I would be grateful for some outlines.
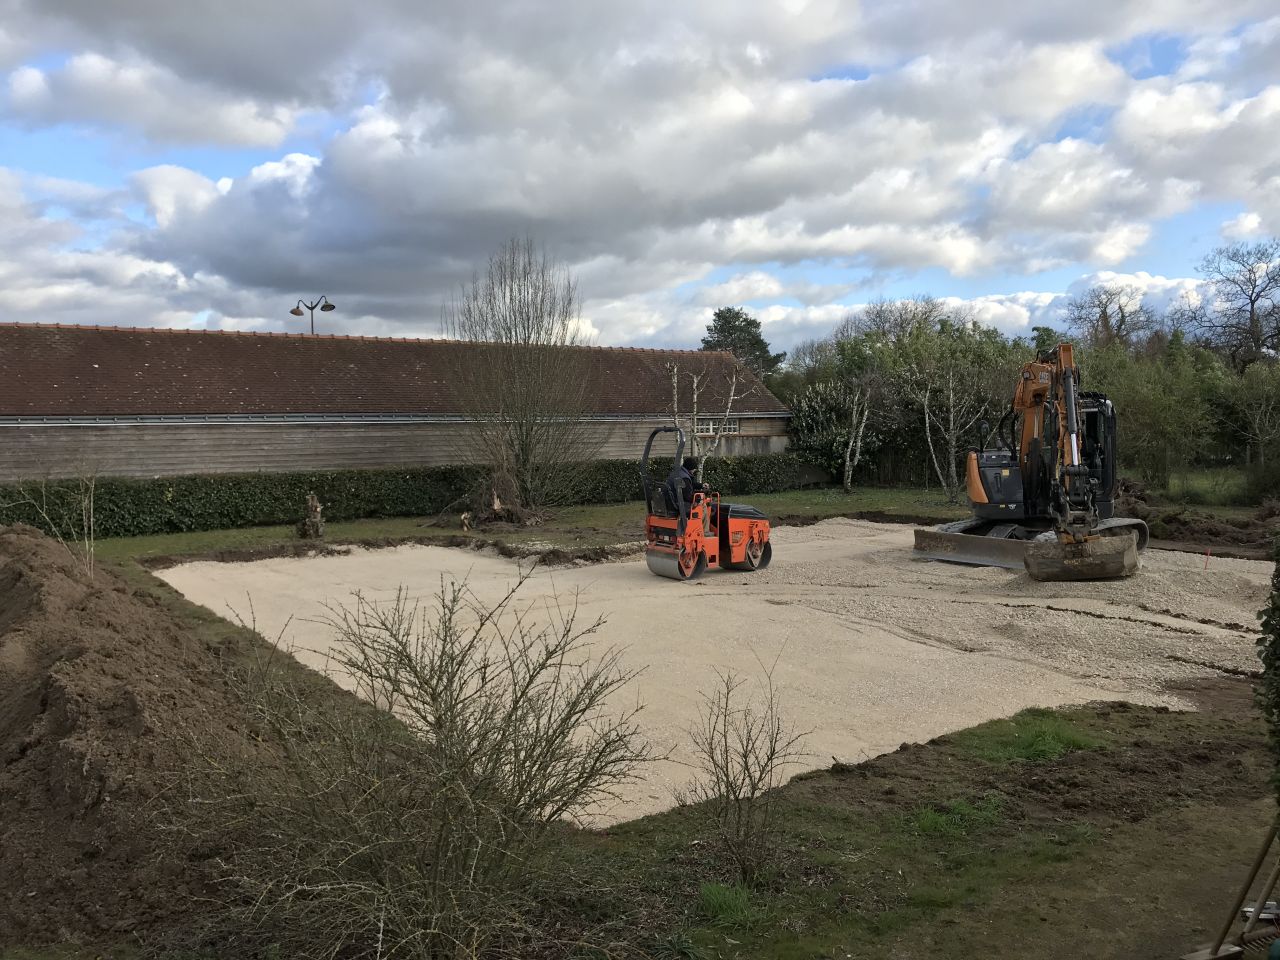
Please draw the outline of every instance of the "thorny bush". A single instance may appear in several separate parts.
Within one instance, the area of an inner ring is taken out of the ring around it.
[[[758,882],[770,859],[776,841],[776,788],[781,786],[785,767],[803,757],[804,734],[796,732],[781,715],[778,691],[770,672],[765,673],[759,697],[753,697],[743,690],[746,682],[730,673],[721,675],[718,687],[704,695],[700,720],[691,732],[697,772],[679,801],[706,805],[713,817],[720,843],[733,864],[741,883],[749,885]]]
[[[557,823],[577,816],[614,793],[649,755],[634,720],[637,708],[614,713],[606,701],[634,676],[621,665],[617,651],[595,651],[589,642],[603,622],[579,623],[576,605],[517,606],[516,595],[527,573],[497,603],[482,603],[461,583],[442,583],[433,609],[423,609],[402,589],[387,603],[360,596],[330,611],[329,622],[339,639],[331,666],[361,697],[317,697],[274,657],[239,685],[266,741],[281,746],[268,764],[214,758],[189,783],[185,828],[203,843],[220,848],[232,929],[259,931],[257,945],[272,944],[289,956],[439,959],[509,954],[528,933],[529,900]]]

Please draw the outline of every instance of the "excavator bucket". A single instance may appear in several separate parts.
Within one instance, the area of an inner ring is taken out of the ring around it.
[[[1025,548],[1025,569],[1034,580],[1051,582],[1066,581],[1118,579],[1130,576],[1138,570],[1139,564],[1136,536],[1125,533],[1113,536],[1104,536],[1079,543],[1062,543],[1053,535],[1027,542]]]

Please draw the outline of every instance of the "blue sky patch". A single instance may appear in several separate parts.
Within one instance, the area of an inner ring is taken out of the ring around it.
[[[1173,75],[1186,59],[1186,41],[1184,37],[1166,34],[1148,33],[1133,38],[1125,43],[1107,49],[1108,56],[1136,79],[1148,79],[1152,77]]]

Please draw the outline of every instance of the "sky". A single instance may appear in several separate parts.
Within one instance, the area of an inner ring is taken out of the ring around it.
[[[316,317],[318,332],[412,337],[438,335],[446,303],[509,237],[531,237],[577,276],[587,334],[604,345],[696,346],[715,307],[746,306],[777,350],[826,334],[851,310],[875,298],[930,294],[969,304],[981,320],[1014,335],[1061,318],[1066,301],[1099,281],[1134,284],[1157,309],[1196,289],[1198,260],[1215,245],[1280,234],[1280,18],[1274,0],[1098,0],[1040,4],[1017,0],[698,0],[562,0],[552,5],[519,0],[187,0],[0,0],[0,320],[300,331],[308,322],[288,315],[297,299],[327,295],[339,309]]]

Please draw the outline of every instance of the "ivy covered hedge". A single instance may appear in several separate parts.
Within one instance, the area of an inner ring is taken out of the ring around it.
[[[307,472],[201,475],[146,479],[98,478],[93,487],[94,521],[97,538],[296,523],[303,514],[307,493],[314,491],[325,508],[325,520],[342,521],[373,517],[434,515],[469,497],[484,481],[484,472],[476,467],[445,466],[441,467]],[[80,479],[0,486],[0,526],[21,521],[67,537],[80,537],[86,485]],[[803,462],[788,453],[711,460],[706,466],[703,479],[726,495],[776,492],[799,487],[807,473]],[[573,471],[573,490],[567,491],[569,503],[614,503],[641,498],[638,462],[629,460],[600,460],[585,463]],[[655,461],[655,472],[661,477],[670,466],[670,461]]]

